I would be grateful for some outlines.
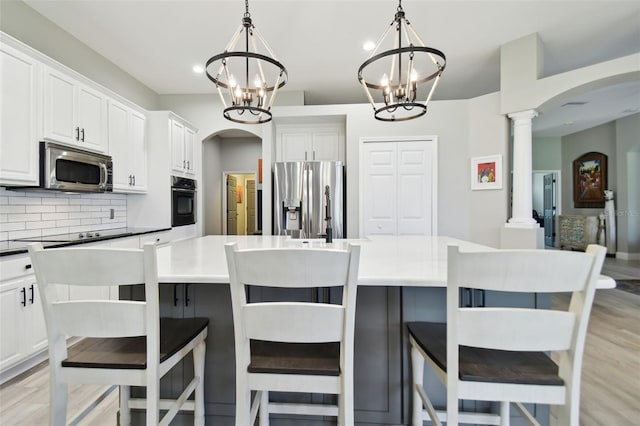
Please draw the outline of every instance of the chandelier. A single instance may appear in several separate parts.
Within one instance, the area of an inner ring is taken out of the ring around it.
[[[223,114],[225,118],[234,122],[246,124],[258,124],[270,121],[272,117],[270,110],[278,90],[287,83],[287,72],[284,66],[278,61],[270,48],[253,24],[249,11],[248,0],[245,0],[245,11],[240,27],[235,33],[223,53],[211,57],[206,63],[206,75],[216,86],[224,107]],[[234,50],[238,44],[244,44],[244,50]]]
[[[423,116],[427,111],[427,107],[446,65],[445,53],[431,47],[427,47],[406,18],[400,0],[394,19],[380,38],[368,59],[358,69],[358,80],[362,85],[373,108],[375,118],[382,121],[404,121]],[[393,32],[396,37],[388,37]],[[376,107],[376,99],[381,106]]]

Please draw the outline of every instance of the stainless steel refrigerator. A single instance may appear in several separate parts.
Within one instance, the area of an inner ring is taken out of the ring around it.
[[[273,215],[273,235],[290,235],[295,238],[324,238],[327,231],[327,216],[329,215],[333,238],[345,238],[345,231],[344,167],[341,161],[307,161],[303,162],[276,162],[274,166]],[[329,195],[329,200],[330,211],[327,213],[327,191]]]

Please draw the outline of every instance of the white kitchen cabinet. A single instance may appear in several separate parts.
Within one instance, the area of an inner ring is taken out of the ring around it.
[[[2,276],[0,283],[0,371],[3,371],[33,354],[46,348],[47,344],[46,328],[39,295],[35,279],[31,269],[29,257],[21,257],[15,260],[2,262]]]
[[[195,135],[196,131],[186,123],[176,118],[171,118],[171,141],[172,163],[172,170],[178,174],[183,175],[195,175],[194,153]]]
[[[108,103],[108,130],[109,152],[113,160],[113,180],[114,192],[123,192],[134,193],[147,192],[147,148],[145,135],[146,123],[146,116],[142,113],[126,106],[119,102],[110,99]]]
[[[102,93],[51,67],[45,67],[44,76],[44,139],[65,143],[100,152],[107,152],[106,124],[107,120],[107,97]]]
[[[0,184],[15,185],[38,185],[38,114],[41,101],[41,64],[36,60],[5,43],[0,43]]]
[[[337,123],[317,123],[315,124],[288,124],[278,125],[276,129],[276,161],[330,161],[337,160],[344,161],[344,153],[345,149],[344,140],[344,126]]]

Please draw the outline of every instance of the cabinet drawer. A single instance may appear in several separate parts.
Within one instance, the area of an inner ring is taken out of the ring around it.
[[[30,257],[27,255],[20,255],[15,258],[4,260],[0,263],[1,272],[0,273],[0,281],[10,280],[11,279],[21,277],[26,275],[33,274],[33,269],[31,263]]]

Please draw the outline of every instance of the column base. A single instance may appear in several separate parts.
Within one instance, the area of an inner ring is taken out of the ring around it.
[[[536,220],[532,218],[514,218],[516,217],[510,219],[505,225],[505,227],[510,228],[519,228],[536,229],[541,227]]]
[[[544,229],[539,227],[516,226],[512,223],[507,223],[500,229],[500,248],[505,249],[544,249]]]

